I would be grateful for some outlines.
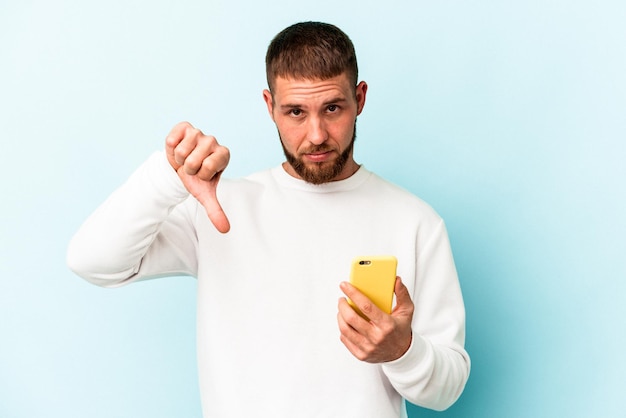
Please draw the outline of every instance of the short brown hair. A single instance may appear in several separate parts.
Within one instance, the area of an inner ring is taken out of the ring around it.
[[[288,77],[306,79],[328,79],[346,73],[355,87],[357,83],[358,69],[356,55],[353,43],[346,34],[334,25],[318,22],[301,22],[288,27],[276,35],[268,47],[266,58],[266,72],[268,85],[271,91],[277,77]]]

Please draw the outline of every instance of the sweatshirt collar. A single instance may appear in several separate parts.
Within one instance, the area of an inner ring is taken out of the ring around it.
[[[371,174],[363,165],[360,165],[358,170],[351,176],[345,180],[334,181],[318,185],[308,183],[301,179],[296,178],[287,173],[283,167],[280,165],[271,169],[272,175],[279,185],[287,188],[294,189],[306,192],[319,193],[326,193],[341,192],[355,189],[367,180]]]

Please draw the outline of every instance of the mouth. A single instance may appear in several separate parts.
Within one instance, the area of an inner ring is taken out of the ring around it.
[[[309,161],[311,162],[318,163],[324,162],[329,160],[332,159],[333,155],[334,155],[332,151],[328,150],[329,151],[317,152],[312,152],[303,154],[304,158]]]

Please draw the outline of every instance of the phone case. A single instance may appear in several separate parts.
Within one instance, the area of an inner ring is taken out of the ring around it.
[[[366,296],[377,306],[386,313],[390,314],[392,309],[393,298],[396,275],[397,263],[396,257],[392,256],[363,256],[353,259],[351,266],[350,282]],[[354,308],[357,313],[366,319],[368,318],[356,307],[352,301],[348,299],[349,304]]]

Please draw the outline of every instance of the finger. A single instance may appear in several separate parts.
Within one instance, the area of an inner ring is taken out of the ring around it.
[[[382,320],[386,314],[379,308],[366,296],[355,287],[347,282],[342,282],[340,285],[341,289],[363,314],[371,321],[376,322]]]
[[[337,317],[338,324],[341,334],[347,337],[357,334],[354,328],[350,325],[346,319],[347,318],[354,314],[354,310],[348,306],[346,302],[345,298],[340,298],[339,303]],[[346,310],[346,305],[348,307]]]
[[[408,289],[407,288],[404,284],[399,276],[397,276],[396,279],[394,287],[394,292],[396,296],[396,301],[398,304],[402,304],[407,302],[411,300]]]
[[[228,164],[230,157],[230,151],[225,147],[221,146],[213,136],[209,136],[199,133],[196,137],[185,144],[181,143],[179,147],[187,146],[192,147],[185,159],[184,164],[185,173],[191,175],[196,175],[203,180],[210,180],[219,172],[223,171]]]
[[[205,207],[208,216],[212,223],[218,231],[224,234],[230,231],[230,224],[228,219],[225,213],[217,201],[213,201],[216,203],[216,206],[211,206]]]
[[[349,300],[344,297],[339,299],[338,309],[338,313],[346,324],[353,329],[363,331],[367,328],[369,324],[369,320],[360,315],[356,310]]]
[[[348,326],[348,331],[340,333],[340,340],[348,350],[351,353],[356,357],[360,359],[364,359],[364,353],[360,346],[355,340],[359,337],[357,333]]]
[[[366,357],[365,353],[364,352],[360,347],[347,337],[345,335],[341,334],[340,336],[340,340],[348,350],[354,356],[358,359],[364,361]]]
[[[192,153],[202,151],[202,147],[198,148],[200,143],[204,140],[205,136],[200,130],[190,126],[185,129],[183,138],[174,149],[174,158],[177,164],[183,165],[187,165],[187,160]],[[187,174],[195,174],[190,172]],[[188,169],[186,166],[186,172]]]
[[[197,171],[196,176],[201,179],[207,181],[215,179],[216,181],[220,178],[215,176],[224,171],[228,165],[230,158],[230,151],[225,147],[218,145],[209,156],[203,159],[201,165]]]
[[[206,198],[200,202],[203,206],[210,220],[219,232],[226,233],[230,230],[230,223],[222,207],[217,198],[216,189],[217,182],[214,187],[212,187]],[[215,176],[215,180],[218,181],[221,174],[221,172]]]
[[[165,141],[165,145],[166,155],[168,160],[176,171],[180,165],[176,160],[175,155],[175,149],[185,137],[185,133],[189,128],[193,128],[191,124],[187,122],[181,122],[175,125],[167,136]]]
[[[362,345],[367,342],[365,337],[350,325],[346,318],[356,317],[361,321],[365,321],[359,316],[355,312],[348,304],[345,298],[341,298],[339,302],[339,311],[337,315],[337,319],[340,332],[340,339],[352,354],[359,358],[364,354],[363,351]]]
[[[407,287],[404,284],[399,276],[398,276],[395,283],[394,292],[396,296],[396,305],[394,309],[394,312],[401,310],[408,310],[413,311],[414,305]]]

